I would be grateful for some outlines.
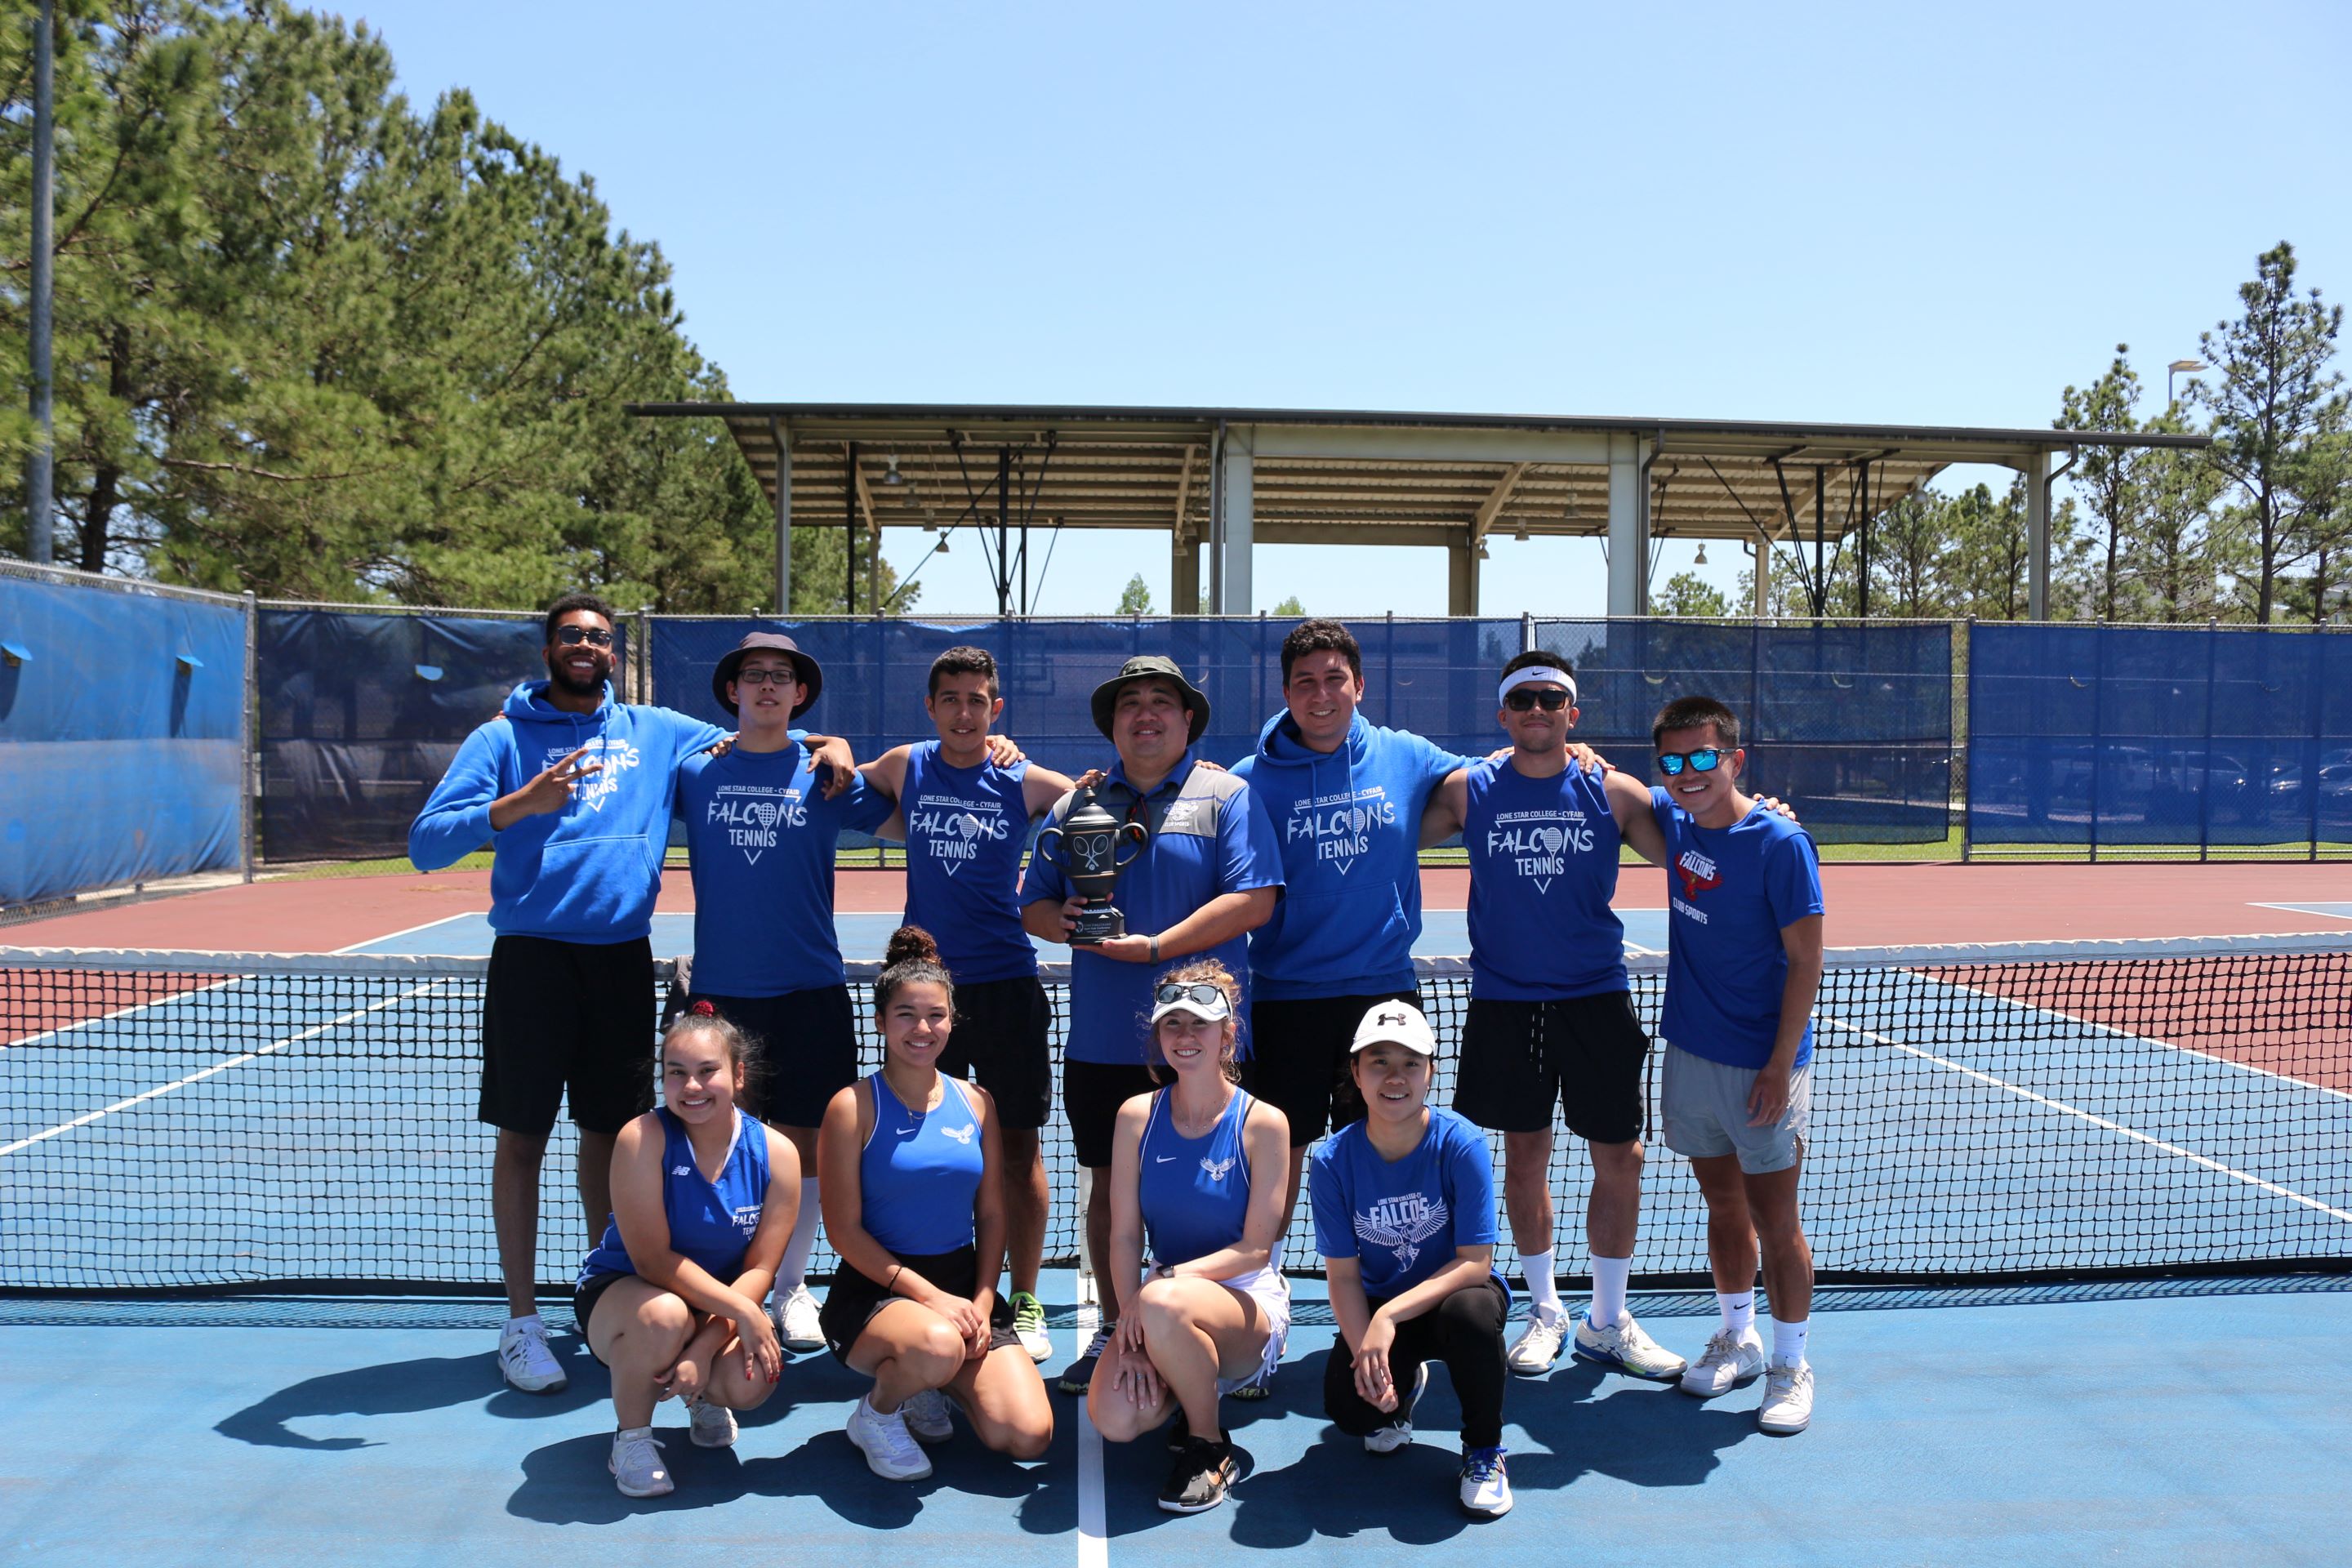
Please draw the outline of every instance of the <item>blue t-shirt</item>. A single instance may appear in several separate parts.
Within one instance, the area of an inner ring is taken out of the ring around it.
[[[1118,876],[1113,897],[1130,934],[1153,935],[1170,929],[1219,895],[1284,884],[1281,862],[1265,813],[1244,782],[1234,774],[1196,768],[1188,753],[1162,783],[1142,798],[1127,784],[1122,763],[1114,763],[1099,794],[1111,814],[1143,822],[1154,830],[1143,848]],[[1143,1066],[1153,984],[1175,961],[1158,965],[1109,960],[1081,946],[1073,949],[1066,1060]],[[1074,892],[1061,866],[1033,851],[1021,886],[1021,903],[1067,900]],[[1238,1048],[1246,1052],[1246,937],[1238,936],[1182,962],[1216,958],[1245,985]],[[1058,800],[1049,814],[1050,825],[1064,820],[1076,792]]]
[[[935,740],[910,747],[898,800],[906,826],[907,868],[905,921],[931,932],[949,973],[960,983],[982,983],[1036,974],[1036,951],[1022,925],[1016,891],[1030,824],[1024,785],[1027,761],[1003,769],[985,760],[976,768],[952,767],[940,760]]]
[[[699,1172],[686,1127],[666,1106],[656,1111],[664,1132],[662,1192],[670,1250],[697,1262],[710,1277],[730,1287],[740,1274],[749,1242],[761,1221],[771,1174],[765,1126],[737,1108],[733,1143],[716,1180],[706,1178]],[[583,1284],[600,1275],[637,1273],[625,1247],[616,1219],[609,1216],[603,1237],[583,1261],[577,1282]]]
[[[1495,1244],[1497,1235],[1492,1153],[1484,1132],[1453,1111],[1431,1107],[1424,1136],[1412,1152],[1391,1163],[1372,1147],[1360,1121],[1325,1140],[1310,1159],[1310,1194],[1318,1247],[1326,1258],[1357,1258],[1365,1295],[1375,1300],[1391,1298],[1418,1284],[1454,1259],[1460,1247]]]
[[[1244,1132],[1253,1097],[1236,1089],[1221,1117],[1202,1137],[1190,1140],[1178,1133],[1169,1106],[1171,1089],[1156,1091],[1139,1148],[1139,1204],[1150,1257],[1163,1266],[1181,1264],[1238,1244],[1244,1233],[1251,1179]]]
[[[899,1257],[944,1255],[974,1243],[974,1201],[985,1167],[978,1117],[963,1084],[943,1073],[941,1102],[925,1113],[905,1106],[878,1070],[871,1076],[876,1113],[875,1126],[860,1154],[861,1222],[868,1236]]]
[[[1464,837],[1472,874],[1467,913],[1475,997],[1525,1001],[1559,1000],[1627,991],[1622,923],[1610,905],[1618,877],[1620,836],[1602,778],[1571,764],[1555,778],[1528,778],[1509,763],[1481,761],[1467,767]]]
[[[1415,984],[1412,948],[1423,927],[1418,847],[1422,813],[1430,796],[1452,770],[1466,762],[1415,734],[1373,726],[1357,713],[1342,745],[1328,755],[1305,745],[1286,710],[1264,725],[1257,750],[1233,769],[1260,800],[1280,844],[1286,893],[1273,916],[1249,936],[1252,983],[1256,995],[1272,999],[1327,997],[1408,991]]]
[[[1665,840],[1670,905],[1668,969],[1660,1032],[1669,1042],[1695,1055],[1733,1067],[1761,1069],[1769,1060],[1776,1039],[1788,964],[1781,935],[1784,927],[1824,910],[1815,846],[1802,827],[1760,805],[1727,829],[1704,829],[1662,789],[1653,788],[1653,810]],[[1809,1017],[1795,1065],[1809,1062],[1813,1048],[1813,1029]]]
[[[845,982],[834,919],[834,868],[836,839],[844,829],[869,830],[889,817],[895,804],[859,778],[837,799],[825,798],[806,746],[796,743],[778,752],[754,753],[738,747],[724,757],[693,756],[681,766],[677,803],[685,822],[696,900],[693,985],[698,992],[733,997],[769,997]]]

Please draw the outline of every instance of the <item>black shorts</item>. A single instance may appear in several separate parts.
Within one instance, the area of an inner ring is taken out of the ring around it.
[[[1321,1137],[1327,1124],[1335,1131],[1363,1118],[1365,1110],[1352,1080],[1350,1058],[1353,1037],[1365,1014],[1379,1003],[1402,999],[1419,1008],[1422,1003],[1417,989],[1329,998],[1256,999],[1251,1003],[1252,1055],[1242,1063],[1243,1085],[1287,1116],[1292,1147],[1305,1146]]]
[[[845,1364],[857,1337],[877,1311],[898,1298],[844,1261],[840,1265],[818,1312],[821,1331],[835,1359]],[[945,1256],[900,1255],[897,1261],[949,1294],[969,1299],[977,1287],[976,1248],[969,1245]],[[992,1314],[991,1352],[1020,1342],[1013,1331],[1013,1309],[1007,1297],[998,1294]]]
[[[1595,1143],[1626,1143],[1641,1138],[1646,1122],[1643,1076],[1650,1042],[1635,1015],[1629,992],[1617,992],[1573,999],[1537,1002],[1474,998],[1469,1005],[1452,1108],[1482,1128],[1511,1133],[1549,1131],[1556,1103],[1570,1132]]]
[[[1052,1101],[1052,1075],[1049,1047],[1052,1006],[1041,981],[1033,975],[954,985],[955,1019],[947,1047],[939,1058],[939,1070],[961,1078],[974,1079],[994,1100],[1001,1129],[1034,1131],[1045,1124]]]
[[[831,1098],[859,1077],[859,1045],[848,987],[844,984],[765,997],[736,997],[697,992],[688,1003],[709,1002],[719,1014],[752,1037],[759,1051],[760,1069],[747,1085],[745,1109],[773,1127],[813,1129],[819,1126]]]
[[[567,1093],[572,1120],[583,1131],[610,1135],[653,1107],[655,1043],[654,966],[648,940],[595,945],[520,935],[499,935],[494,942],[487,972],[482,1017],[483,1059],[477,1118],[503,1130],[541,1138],[551,1132]]]
[[[1159,1085],[1147,1068],[1139,1065],[1097,1063],[1066,1060],[1063,1076],[1063,1100],[1076,1162],[1083,1169],[1107,1170],[1111,1165],[1117,1117],[1120,1108],[1129,1098],[1152,1091]]]
[[[595,1307],[608,1289],[622,1279],[636,1278],[634,1274],[601,1273],[591,1277],[585,1281],[576,1285],[573,1301],[575,1320],[580,1333],[584,1341],[589,1339],[589,1323]],[[594,1357],[593,1345],[590,1342],[591,1354]],[[604,1364],[600,1356],[594,1356],[599,1364]]]

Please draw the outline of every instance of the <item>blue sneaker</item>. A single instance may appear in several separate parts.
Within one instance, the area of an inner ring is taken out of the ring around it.
[[[1465,1511],[1482,1520],[1498,1518],[1511,1510],[1513,1500],[1507,1475],[1505,1447],[1499,1446],[1481,1448],[1465,1448],[1458,1497]]]

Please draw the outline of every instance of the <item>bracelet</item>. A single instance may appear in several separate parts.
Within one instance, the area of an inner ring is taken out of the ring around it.
[[[904,1270],[904,1264],[896,1264],[893,1268],[888,1278],[885,1283],[885,1294],[895,1294],[895,1283],[898,1277]]]
[[[1155,963],[1159,962],[1160,957],[1158,935],[1149,937],[1149,961]]]

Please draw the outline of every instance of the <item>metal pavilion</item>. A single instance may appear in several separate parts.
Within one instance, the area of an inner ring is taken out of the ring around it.
[[[1166,532],[1178,614],[1198,603],[1204,574],[1213,613],[1245,613],[1252,601],[1252,552],[1257,543],[1433,545],[1448,551],[1449,615],[1475,615],[1486,537],[1597,536],[1605,542],[1610,616],[1645,615],[1654,542],[1669,538],[1738,541],[1756,552],[1756,614],[1763,614],[1774,547],[1793,562],[1818,611],[1837,552],[1852,546],[1866,568],[1873,521],[1953,463],[2002,465],[2027,479],[2030,617],[2047,618],[2051,486],[2084,447],[2200,448],[2206,437],[2174,434],[1268,409],[689,402],[630,405],[634,415],[720,419],[773,502],[778,528],[775,604],[790,604],[789,529],[839,524],[877,555],[883,528],[975,529],[990,556],[1002,615],[1027,613],[1030,536],[1043,528],[1133,529]]]

